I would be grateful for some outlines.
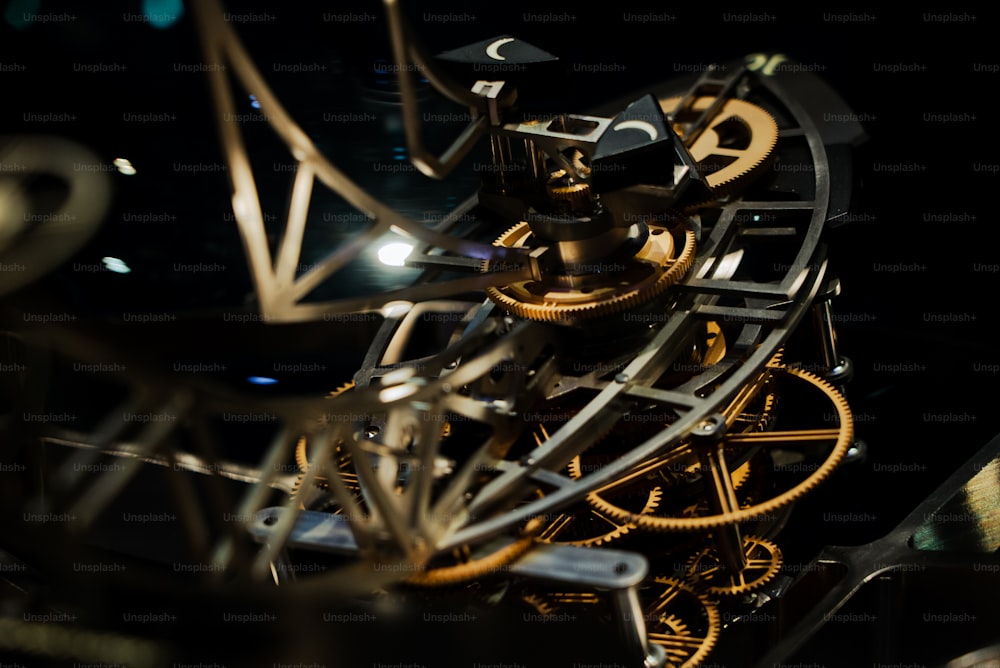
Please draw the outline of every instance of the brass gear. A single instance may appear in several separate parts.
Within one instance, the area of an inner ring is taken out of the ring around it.
[[[761,388],[758,394],[763,395],[758,412],[747,412],[748,402],[738,402],[739,406],[731,406],[726,412],[733,412],[733,427],[739,426],[743,432],[756,432],[765,431],[770,422],[776,401],[776,393],[758,383]],[[662,481],[669,487],[693,479],[698,473],[701,466],[692,451],[686,458],[675,458],[669,460],[671,475]],[[762,467],[756,464],[760,458],[760,454],[752,456],[731,470],[730,475],[733,490],[740,493],[752,477],[759,479]],[[688,518],[696,517],[704,512],[705,499],[692,503],[669,506],[663,510]],[[603,503],[592,506],[595,512],[611,521],[617,517],[620,522],[621,513],[629,512],[616,505],[619,515],[609,516],[604,511],[612,503],[606,498],[602,498]],[[752,498],[744,492],[740,498],[742,503],[741,508],[751,507]],[[653,515],[660,506],[659,502],[651,511],[642,513],[644,515]],[[656,485],[653,490],[659,491],[661,500],[663,497],[663,489]],[[599,491],[588,495],[588,503],[591,497],[603,493]],[[628,529],[644,529],[631,523]]]
[[[500,306],[520,317],[530,320],[553,322],[571,322],[581,319],[597,317],[623,311],[649,301],[680,280],[687,272],[694,260],[696,241],[694,231],[689,228],[673,231],[665,226],[649,224],[649,237],[642,248],[626,263],[623,271],[592,275],[591,286],[566,287],[553,280],[523,280],[504,286],[493,286],[485,288],[489,298]],[[521,222],[505,232],[494,242],[495,246],[514,248],[530,247],[533,234],[526,222]],[[488,259],[483,266],[483,272],[491,271]]]
[[[681,618],[677,617],[676,615],[670,614],[671,615],[662,616],[659,623],[670,630],[673,635],[691,637],[691,632]]]
[[[342,510],[331,497],[327,496],[321,503],[317,503],[316,493],[311,496],[306,496],[306,489],[303,485],[309,465],[307,454],[308,443],[306,437],[299,437],[296,448],[296,462],[302,471],[297,475],[292,487],[291,496],[297,499],[301,509],[318,510],[323,511],[329,510],[334,514],[339,514]],[[363,505],[365,501],[357,474],[354,470],[352,456],[338,444],[336,445],[332,456],[337,470],[345,486],[359,503]],[[329,490],[329,482],[325,476],[314,476],[311,490]]]
[[[690,559],[687,566],[687,579],[695,586],[711,595],[720,596],[734,596],[754,591],[773,579],[779,572],[783,562],[782,553],[774,543],[760,537],[744,536],[743,541],[743,548],[746,555],[746,567],[738,573],[729,572],[723,566],[715,546],[706,547]]]
[[[681,581],[674,578],[660,576],[652,578],[640,593],[649,641],[664,648],[668,667],[691,668],[701,663],[711,652],[718,640],[721,627],[720,615],[717,606],[707,598]]]
[[[293,484],[291,495],[299,500],[300,506],[305,507],[302,497],[304,492],[302,485],[309,468],[308,445],[308,440],[306,436],[300,436],[296,444],[294,455],[295,463],[300,472]],[[357,476],[354,472],[350,454],[338,445],[334,449],[333,456],[338,470],[348,489],[359,495],[361,490]],[[354,381],[348,381],[327,394],[327,398],[333,398],[353,389],[355,385]],[[313,480],[314,487],[324,490],[329,488],[328,482],[324,476],[316,476]]]
[[[733,425],[743,425],[742,433],[758,433],[766,431],[771,422],[777,399],[776,393],[765,388],[760,391],[763,395],[760,405],[759,411],[751,412],[744,410],[735,415]],[[740,493],[739,500],[741,508],[750,508],[753,502],[753,494],[743,491],[752,475],[757,479],[761,477],[762,467],[767,465],[761,463],[762,453],[757,453],[735,468],[731,472],[732,487],[735,492]],[[703,499],[680,510],[680,515],[686,517],[696,517],[701,515],[704,511],[706,501]],[[696,470],[700,465],[692,465],[692,469]]]
[[[361,487],[358,475],[355,470],[351,454],[339,443],[334,447],[332,459],[346,488],[355,496],[355,500],[364,506],[366,501]],[[292,486],[291,496],[298,498],[300,507],[305,509],[307,500],[303,499],[304,492],[303,483],[310,465],[308,451],[308,438],[302,435],[297,441],[294,456],[296,465],[300,472]],[[333,398],[355,388],[354,380],[342,385],[328,394],[327,398]],[[325,476],[315,476],[312,481],[314,489],[329,490],[329,482]],[[314,510],[323,510],[334,508],[333,514],[338,514],[342,511],[330,497],[321,506],[310,508]],[[441,431],[441,438],[448,438],[452,428],[450,422],[444,422]]]
[[[532,520],[523,529],[521,538],[483,557],[472,559],[470,548],[466,547],[455,551],[455,560],[468,559],[462,563],[424,570],[404,580],[406,584],[424,587],[441,587],[450,586],[470,581],[502,571],[511,563],[519,558],[536,543],[535,535],[542,529],[541,520]]]
[[[709,186],[720,195],[732,192],[738,184],[757,174],[768,165],[778,138],[778,127],[774,119],[768,112],[756,105],[741,99],[728,99],[722,106],[706,128],[688,148]],[[717,98],[705,95],[694,100],[688,110],[672,120],[681,135],[679,124],[684,122],[685,117],[697,115],[709,108]],[[661,98],[660,104],[665,113],[672,115],[682,97]]]
[[[548,543],[566,544],[585,547],[595,547],[604,545],[623,536],[636,526],[632,523],[622,523],[607,515],[592,506],[586,506],[581,510],[577,506],[577,512],[570,511],[562,513],[544,528],[539,535],[539,540]],[[599,528],[597,535],[569,540],[555,540],[564,529],[578,529],[583,519],[596,520]],[[639,510],[640,514],[648,514],[654,511],[660,503],[663,491],[658,487],[641,491],[645,497]],[[572,479],[579,479],[583,476],[581,455],[577,455],[567,464],[567,472]],[[550,438],[544,425],[539,425],[539,431],[534,435],[539,446]],[[587,514],[581,519],[580,512]]]
[[[549,601],[540,595],[536,594],[522,594],[521,601],[531,607],[538,614],[547,617],[555,613],[556,607]]]
[[[627,522],[621,522],[592,506],[588,506],[577,512],[570,511],[559,514],[538,536],[541,542],[565,544],[586,547],[596,547],[607,544],[629,533],[637,525]],[[588,519],[599,526],[597,535],[569,540],[556,540],[557,536],[566,529],[580,529],[578,525]],[[653,512],[658,506],[662,497],[661,487],[654,487],[643,491],[644,499],[639,513],[646,515]],[[580,458],[578,454],[567,466],[569,474],[574,480],[582,477]]]
[[[585,183],[551,183],[546,186],[546,191],[550,197],[563,203],[571,210],[576,211],[586,211],[591,205],[590,185]]]
[[[830,475],[842,461],[853,439],[854,429],[849,406],[841,394],[826,381],[815,375],[797,368],[780,366],[768,368],[768,374],[781,375],[807,384],[830,401],[839,419],[839,426],[833,429],[751,432],[724,435],[722,447],[740,447],[765,446],[769,443],[819,442],[834,441],[834,446],[821,464],[804,480],[766,501],[740,509],[703,517],[666,517],[630,513],[607,502],[595,493],[589,494],[586,500],[604,513],[620,521],[633,523],[642,529],[653,531],[702,531],[761,519],[794,502],[812,490]],[[693,446],[689,444],[676,450],[676,456],[690,456],[694,451]],[[672,463],[669,458],[661,466]]]

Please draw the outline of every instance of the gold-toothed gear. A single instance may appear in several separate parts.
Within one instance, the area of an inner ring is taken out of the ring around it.
[[[670,630],[673,635],[691,637],[691,632],[681,618],[675,615],[671,614],[662,617],[658,622]]]
[[[662,647],[665,652],[668,666],[672,668],[692,668],[702,663],[715,647],[721,628],[721,616],[715,603],[682,581],[669,577],[659,576],[650,579],[640,595],[650,600],[642,605],[649,641]],[[698,620],[693,618],[692,611],[697,611]],[[649,599],[650,591],[656,595]]]
[[[589,506],[589,511],[604,521],[616,527],[600,537],[583,543],[588,546],[600,546],[627,534],[637,526],[632,523],[621,523],[592,506]],[[643,507],[639,512],[644,515],[652,514],[659,506],[662,499],[663,492],[661,487],[655,486],[645,490],[646,497]],[[570,476],[575,479],[583,478],[581,456],[577,455],[569,463],[567,468]]]
[[[546,186],[546,190],[549,196],[553,199],[565,203],[573,211],[589,209],[591,205],[591,190],[589,184],[583,183],[551,183]]]
[[[304,491],[302,485],[309,468],[308,449],[308,440],[306,436],[300,436],[297,441],[294,453],[295,463],[300,472],[293,483],[291,496],[299,500],[300,506],[305,506],[301,497]],[[342,451],[339,445],[334,450],[338,463],[338,468],[342,476],[356,478],[356,474],[350,474],[351,462],[350,454]],[[329,393],[326,398],[334,398],[354,388],[356,383],[352,380],[344,383]],[[316,475],[313,480],[313,487],[324,490],[328,489],[329,485],[325,477]],[[361,491],[356,480],[344,480],[350,490]]]
[[[555,539],[564,528],[572,528],[572,524],[578,521],[578,517],[570,511],[561,514],[544,528],[537,538],[542,542],[572,545],[582,547],[598,547],[609,543],[622,537],[635,528],[635,524],[627,522],[621,522],[591,506],[587,506],[586,512],[608,525],[607,530],[595,536],[581,539],[574,539],[563,541]],[[659,486],[648,489],[642,490],[646,497],[639,512],[645,515],[654,512],[661,502],[662,496],[662,490]],[[567,470],[571,478],[578,479],[582,477],[581,463],[580,456],[576,455],[567,466]]]
[[[490,286],[485,289],[490,299],[515,315],[530,320],[549,322],[570,322],[609,315],[636,307],[656,297],[683,278],[694,261],[696,246],[696,235],[690,227],[675,232],[682,238],[676,253],[671,229],[650,223],[648,240],[629,262],[635,273],[647,272],[637,278],[621,272],[614,276],[601,276],[607,282],[591,288],[569,288],[552,283],[548,285],[533,279],[519,281],[505,286]],[[494,242],[495,246],[512,248],[523,247],[533,234],[527,223],[522,222],[506,231]],[[484,273],[490,270],[491,262],[487,259],[482,266]]]
[[[696,587],[713,596],[735,596],[755,591],[773,579],[781,569],[783,558],[780,549],[770,541],[760,537],[747,536],[743,537],[743,549],[746,556],[746,566],[741,571],[734,573],[726,570],[715,546],[709,546],[694,555],[687,564],[687,579]]]
[[[773,116],[760,107],[744,100],[734,98],[726,100],[704,130],[687,149],[700,167],[706,182],[718,196],[733,192],[743,183],[760,174],[770,163],[778,137],[778,126]],[[746,133],[743,146],[735,148],[723,145],[728,139],[719,132],[732,129],[741,130]],[[716,98],[711,96],[702,96],[693,101],[685,114],[696,115],[709,108]],[[659,100],[661,107],[668,116],[673,113],[682,97],[671,97]],[[709,169],[712,157],[733,158],[733,161],[715,170]],[[674,118],[675,129],[681,134],[681,120]]]
[[[441,587],[450,586],[474,580],[501,572],[511,563],[518,559],[536,544],[536,534],[542,529],[542,521],[533,519],[522,531],[523,536],[483,557],[452,565],[428,569],[410,576],[404,582],[410,585],[424,587]],[[466,549],[464,554],[468,555],[471,551]]]
[[[554,614],[557,609],[553,604],[542,596],[537,594],[525,594],[521,596],[521,600],[535,610],[537,614],[544,616],[549,616]]]
[[[771,421],[776,395],[766,387],[766,383],[761,382],[748,389],[755,391],[754,387],[759,388],[759,393],[764,395],[760,412],[751,414],[732,411],[734,424],[742,424],[744,432],[758,432],[765,431]],[[731,470],[730,476],[733,490],[740,493],[755,472],[759,475],[759,469],[754,467],[755,456]],[[702,500],[682,507],[677,513],[681,517],[689,518],[696,517],[703,512],[706,501]],[[603,502],[596,505],[589,503],[591,496],[599,496],[599,491],[587,496],[588,503],[595,513],[609,521],[613,521],[613,517],[606,513],[605,509],[612,505],[606,498],[598,497]],[[691,454],[691,461],[677,477],[681,480],[694,478],[700,466]],[[571,477],[577,478],[582,476],[578,455],[568,465]],[[664,493],[661,487],[657,486],[651,489],[657,494],[657,505],[647,512],[643,510],[642,515],[652,515],[659,506]],[[741,508],[749,507],[753,500],[743,494]],[[623,534],[633,529],[643,529],[632,523],[622,525],[627,527]],[[619,521],[622,513],[630,512],[616,505]]]
[[[723,437],[723,443],[750,442],[754,439],[761,440],[835,440],[834,446],[824,461],[807,478],[791,488],[766,501],[736,510],[703,517],[664,517],[627,512],[609,503],[594,493],[588,494],[587,500],[602,512],[623,522],[630,522],[645,530],[661,532],[674,531],[704,531],[745,522],[757,521],[796,501],[814,489],[834,471],[846,455],[854,436],[854,427],[849,405],[840,393],[825,380],[809,372],[791,367],[778,367],[771,369],[771,373],[786,375],[808,383],[818,390],[831,402],[839,419],[839,425],[836,429],[808,430],[797,430],[787,433],[778,431],[732,434]],[[683,455],[693,451],[690,445],[678,449],[678,454]]]
[[[582,507],[577,505],[560,514],[539,532],[537,538],[540,542],[587,547],[598,547],[609,543],[627,534],[635,526],[629,523],[621,523],[588,506]],[[587,512],[610,526],[607,530],[594,536],[558,541],[557,536],[565,529],[572,530],[579,519],[578,512]],[[645,497],[640,513],[647,514],[653,512],[658,507],[662,497],[662,491],[658,486],[644,491]],[[582,477],[581,456],[577,455],[567,464],[566,471],[571,478],[578,479]],[[539,424],[532,434],[537,446],[542,446],[550,437],[544,424]],[[538,496],[542,496],[543,492],[538,490]]]
[[[296,465],[303,475],[308,471],[309,465],[307,449],[307,438],[304,436],[300,436],[297,442],[294,455]],[[342,394],[355,388],[355,382],[352,380],[344,383],[329,393],[326,398],[334,398]]]

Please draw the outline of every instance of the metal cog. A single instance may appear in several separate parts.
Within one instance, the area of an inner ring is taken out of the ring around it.
[[[470,549],[466,546],[459,558],[466,558],[470,560],[463,563],[424,570],[408,578],[404,582],[410,585],[425,587],[443,587],[467,582],[502,571],[506,566],[519,558],[537,542],[535,535],[542,529],[542,523],[539,519],[529,522],[522,531],[523,537],[482,557],[472,558]]]
[[[640,595],[644,600],[643,609],[649,641],[664,648],[668,667],[692,668],[701,663],[710,653],[717,643],[721,627],[720,612],[713,602],[681,581],[674,578],[660,576],[651,579]]]
[[[691,636],[691,633],[686,624],[680,618],[672,614],[664,617],[659,620],[659,624],[661,624],[670,630],[673,635],[684,636]]]
[[[605,532],[587,538],[562,541],[554,538],[565,529],[571,529],[582,522],[580,514],[571,512],[562,513],[539,534],[539,540],[543,542],[565,544],[587,547],[595,547],[604,545],[625,535],[636,527],[634,523],[622,523],[603,513],[595,507],[588,505],[586,509],[587,519],[611,526]],[[659,506],[662,496],[662,491],[660,487],[643,490],[645,499],[639,513],[646,515],[652,512]],[[570,477],[577,479],[582,478],[581,457],[578,455],[571,460],[567,466]]]
[[[295,451],[295,461],[298,468],[303,474],[307,472],[309,467],[307,448],[307,440],[305,436],[301,436],[298,440]],[[355,387],[355,383],[353,380],[344,383],[329,393],[326,398],[334,398],[341,395]]]
[[[733,191],[737,185],[757,174],[768,165],[778,138],[778,127],[773,117],[766,111],[758,106],[744,100],[734,98],[725,101],[708,126],[688,148],[709,186],[718,194],[725,194]],[[696,116],[710,107],[717,98],[705,95],[693,101],[688,109],[681,113],[678,118],[672,118],[675,125],[683,123],[686,116]],[[682,97],[672,97],[659,100],[664,113],[673,114]]]
[[[771,419],[777,395],[760,383],[761,390],[757,393],[764,395],[760,403],[760,411],[748,412],[744,404],[742,412],[734,412],[733,425],[739,425],[742,432],[758,432],[765,431]],[[700,465],[693,453],[689,453],[689,461],[684,462],[682,457],[670,460],[671,480],[664,480],[669,484],[675,484],[692,479],[699,473]],[[744,462],[734,468],[729,472],[734,491],[741,492],[755,472],[758,476],[761,470],[751,464],[758,455],[753,455]],[[698,517],[704,510],[705,501],[703,499],[693,503],[681,506],[676,505],[665,510],[686,518]],[[606,517],[604,511],[611,503],[604,497],[602,503],[594,506],[594,511]],[[753,499],[745,494],[741,496],[742,508],[750,507]],[[576,474],[571,468],[570,475],[575,478],[581,474],[576,458],[570,462],[570,466],[577,465]],[[641,514],[650,516],[661,506],[658,502],[655,507]],[[651,489],[658,492],[659,499],[663,499],[663,489],[657,485]],[[632,522],[628,529],[644,528]],[[620,512],[627,512],[621,506],[617,506]]]
[[[704,531],[724,526],[759,520],[792,503],[811,491],[830,475],[842,461],[853,440],[854,427],[849,406],[841,394],[826,381],[811,373],[793,367],[773,367],[767,373],[782,375],[810,385],[830,401],[839,419],[839,426],[831,429],[753,432],[725,435],[722,441],[723,447],[751,447],[756,444],[834,441],[834,445],[824,461],[804,481],[766,501],[737,510],[701,517],[665,517],[630,513],[609,503],[593,492],[587,496],[588,501],[604,513],[622,522],[632,522],[642,529],[653,531]],[[695,448],[689,444],[676,450],[676,457],[689,456]],[[669,459],[660,466],[668,466],[672,463]]]
[[[589,184],[578,182],[574,183],[562,182],[557,180],[546,185],[546,191],[550,198],[563,204],[572,211],[585,211],[592,206],[591,199],[591,189]]]
[[[338,472],[347,489],[354,494],[355,500],[364,505],[366,500],[362,491],[358,475],[354,469],[353,459],[350,453],[338,443],[334,448],[332,458]],[[301,498],[305,491],[302,484],[309,469],[308,440],[306,436],[301,436],[297,441],[294,456],[296,465],[300,472],[292,486],[291,495],[299,499],[300,505],[305,508],[307,500]],[[353,389],[355,385],[354,381],[349,381],[328,394],[327,398],[333,398]],[[332,498],[321,505],[309,508],[313,510],[325,510],[333,508],[333,515],[342,511]],[[329,482],[325,476],[315,476],[313,480],[313,488],[325,491],[329,489]],[[446,439],[450,434],[452,428],[450,422],[443,422],[441,437]]]
[[[530,320],[553,322],[569,322],[611,314],[632,308],[655,297],[681,279],[687,272],[694,260],[696,243],[695,232],[690,228],[673,232],[665,226],[649,225],[650,233],[644,245],[628,263],[623,271],[592,275],[592,286],[566,287],[551,279],[519,281],[505,286],[486,287],[487,294],[492,301],[518,316]],[[524,248],[534,235],[525,221],[505,231],[493,244],[509,248]],[[488,260],[483,262],[482,271],[489,272],[491,266]],[[674,240],[674,233],[680,237],[679,243]]]
[[[635,526],[630,523],[621,523],[584,504],[577,505],[560,514],[540,531],[537,538],[540,542],[570,545],[585,547],[596,547],[604,545],[625,535]],[[657,487],[650,490],[642,490],[644,497],[641,501],[639,512],[645,514],[653,512],[659,504],[662,497],[661,489]],[[557,536],[566,530],[579,536],[582,524],[590,519],[591,525],[585,529],[593,529],[594,520],[605,525],[610,525],[610,529],[599,525],[601,529],[597,534],[582,538],[576,537],[565,540],[556,540]],[[551,437],[544,423],[540,423],[530,434],[539,448]],[[574,480],[582,477],[581,458],[578,454],[567,465],[567,472]],[[541,497],[544,493],[539,489],[537,493]],[[598,440],[603,440],[608,434],[604,434]]]
[[[539,614],[543,616],[548,616],[554,614],[557,608],[550,602],[543,597],[536,594],[525,594],[521,596],[521,601],[527,604],[535,610]]]
[[[300,472],[292,486],[292,496],[299,499],[300,504],[305,505],[301,497],[304,492],[302,484],[310,465],[308,455],[308,440],[306,436],[302,436],[297,440],[294,456],[296,465]],[[352,473],[352,463],[350,454],[337,445],[334,450],[334,457],[340,474],[349,490],[360,494],[361,489],[356,473]],[[352,380],[343,384],[328,394],[326,398],[334,398],[354,388],[356,383]],[[316,476],[313,481],[314,488],[325,490],[329,488],[326,478],[322,476]]]
[[[773,543],[760,537],[744,536],[743,543],[747,566],[738,573],[729,572],[723,566],[714,546],[707,547],[692,557],[687,566],[687,575],[690,582],[710,594],[718,596],[734,596],[754,591],[773,579],[780,570],[783,560],[781,550]]]

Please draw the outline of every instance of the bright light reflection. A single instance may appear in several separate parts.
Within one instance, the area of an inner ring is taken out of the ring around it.
[[[257,376],[251,376],[246,379],[249,383],[256,385],[270,385],[277,384],[278,380],[274,378],[269,377]]]
[[[135,175],[137,171],[130,161],[124,158],[116,158],[113,163],[120,173],[128,176]]]
[[[122,259],[106,256],[101,259],[107,269],[115,273],[126,274],[131,272],[131,269]]]
[[[418,384],[404,384],[386,388],[380,391],[378,396],[380,401],[384,403],[389,403],[400,400],[417,392],[419,388]]]
[[[377,252],[378,260],[387,266],[404,266],[407,259],[413,249],[413,245],[401,242],[393,242],[383,245]]]

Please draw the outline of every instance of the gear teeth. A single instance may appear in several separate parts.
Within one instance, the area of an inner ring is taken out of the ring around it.
[[[515,233],[520,231],[528,225],[524,221],[505,230],[491,245],[498,247],[514,247],[508,242]],[[481,273],[489,273],[491,269],[492,259],[486,259],[481,261],[480,269]]]
[[[650,642],[660,645],[667,655],[668,666],[679,666],[683,668],[693,668],[701,664],[714,648],[718,641],[721,628],[721,617],[716,604],[701,593],[675,578],[661,576],[650,579],[651,589],[663,592],[651,604],[644,606],[645,617],[656,616],[656,620],[648,623],[647,628]],[[690,640],[696,632],[702,641],[695,645]],[[698,620],[693,619],[692,610],[697,611]],[[667,607],[663,610],[664,601]]]
[[[574,479],[580,479],[583,475],[582,471],[581,456],[579,455],[573,457],[567,465],[567,471],[570,477]]]
[[[557,609],[556,607],[539,595],[533,594],[526,594],[521,597],[522,601],[530,606],[539,614],[543,616],[549,616],[555,613]]]
[[[680,618],[675,615],[671,614],[660,620],[660,623],[666,626],[672,631],[674,635],[683,636],[690,636],[691,632],[681,618]]]
[[[297,442],[294,454],[295,462],[300,472],[304,473],[308,471],[309,466],[307,446],[309,441],[306,436],[300,436]],[[355,388],[355,381],[351,380],[344,383],[328,394],[326,398],[333,398],[342,394]],[[317,485],[325,489],[326,485],[318,481]]]
[[[546,189],[550,197],[555,200],[562,202],[573,211],[585,211],[592,206],[591,203],[590,186],[585,183],[578,183],[569,185],[549,185]]]
[[[692,155],[700,164],[716,153],[712,150],[718,147],[719,134],[713,129],[729,119],[735,119],[752,134],[749,144],[735,161],[722,167],[716,171],[704,173],[705,181],[717,198],[731,194],[743,183],[754,178],[771,163],[779,133],[777,124],[772,115],[760,107],[744,100],[733,98],[725,101],[712,121],[712,126],[707,128],[689,148]],[[717,99],[708,95],[695,100],[690,107],[690,112],[703,112]],[[674,97],[660,100],[661,106],[667,114],[674,110],[682,98]]]
[[[305,436],[302,436],[298,439],[295,451],[295,457],[296,465],[303,474],[308,470],[309,465],[307,453],[307,440]]]
[[[836,469],[844,458],[854,438],[854,427],[849,406],[844,398],[830,383],[814,374],[792,367],[782,367],[774,370],[775,377],[783,375],[805,382],[821,393],[833,406],[841,422],[835,434],[830,434],[835,443],[824,461],[805,479],[790,489],[778,494],[770,499],[749,507],[705,517],[664,517],[634,513],[609,503],[596,494],[587,495],[588,501],[600,512],[618,522],[632,524],[641,529],[658,532],[679,531],[703,531],[759,519],[793,503],[812,491]]]
[[[736,596],[755,591],[774,579],[780,570],[783,562],[782,552],[775,544],[763,538],[747,536],[744,540],[744,551],[747,557],[747,567],[738,574],[727,573],[722,566],[715,547],[709,547],[694,555],[689,561],[687,567],[687,575],[690,582],[711,595],[720,596]]]
[[[580,293],[581,301],[572,303],[540,300],[536,302],[523,301],[504,292],[504,287],[487,287],[486,292],[490,299],[516,316],[535,321],[559,323],[572,323],[577,321],[605,316],[631,309],[658,296],[685,276],[695,259],[696,237],[694,231],[689,228],[682,232],[683,242],[676,256],[659,267],[660,275],[652,282],[605,299],[586,300],[584,293]],[[494,245],[511,247],[530,234],[527,223],[522,222],[508,230],[495,241]],[[486,272],[489,268],[489,260],[482,265]]]
[[[599,547],[610,543],[628,534],[636,525],[629,523],[618,523],[612,518],[602,515],[600,511],[593,507],[593,504],[589,504],[589,496],[596,494],[591,492],[587,499],[588,503],[595,512],[608,522],[615,525],[614,529],[598,536],[579,540],[561,541],[544,541],[556,543],[573,545],[583,547]],[[646,496],[645,504],[639,512],[645,515],[653,512],[659,506],[662,496],[662,490],[658,486],[651,489],[645,490]],[[579,479],[583,477],[581,455],[576,455],[567,465],[567,472],[572,479]]]
[[[465,563],[425,570],[410,577],[405,580],[407,584],[424,587],[443,587],[463,583],[496,573],[512,562],[517,560],[535,544],[535,539],[529,536],[520,539],[484,557]]]
[[[328,398],[332,398],[338,396],[343,393],[355,388],[356,384],[355,381],[351,380],[344,383],[328,394]]]

